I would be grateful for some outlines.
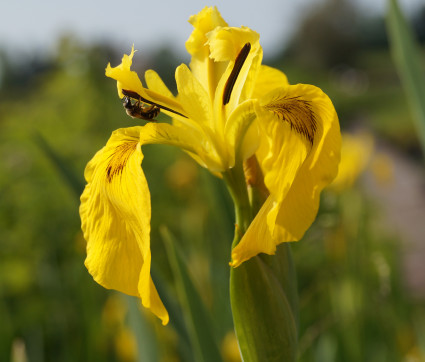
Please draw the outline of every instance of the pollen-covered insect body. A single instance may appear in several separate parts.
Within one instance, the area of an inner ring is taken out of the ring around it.
[[[142,120],[152,121],[158,116],[160,112],[160,108],[155,105],[146,105],[139,99],[133,103],[130,97],[126,95],[123,99],[123,105],[125,109],[127,114],[133,118],[144,119]]]

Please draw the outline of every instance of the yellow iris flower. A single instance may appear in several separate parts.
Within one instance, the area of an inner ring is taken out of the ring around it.
[[[300,239],[315,218],[318,208],[320,192],[336,175],[339,160],[340,136],[338,119],[331,101],[319,88],[305,84],[290,85],[282,72],[262,64],[262,49],[259,43],[259,34],[246,27],[229,27],[216,8],[206,8],[189,19],[194,29],[185,46],[191,57],[190,67],[183,64],[176,68],[177,97],[173,95],[154,71],[148,70],[145,74],[146,88],[131,67],[134,49],[122,58],[122,63],[116,67],[107,66],[106,75],[116,80],[119,96],[130,95],[156,107],[172,118],[172,124],[152,122],[139,126],[115,130],[104,148],[100,150],[88,164],[85,173],[87,185],[81,198],[80,212],[87,249],[86,266],[97,282],[105,287],[140,297],[142,304],[154,313],[166,324],[169,318],[151,279],[150,224],[151,210],[149,189],[141,166],[143,158],[141,145],[157,143],[179,146],[202,166],[225,179],[230,170],[241,166],[244,160],[256,155],[269,195],[231,255],[233,268],[259,253],[273,254],[278,243]]]

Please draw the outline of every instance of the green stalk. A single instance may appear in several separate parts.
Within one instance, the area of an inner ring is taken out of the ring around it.
[[[231,269],[230,278],[230,295],[234,326],[242,358],[246,362],[257,362],[280,361],[291,362],[295,361],[297,353],[297,337],[298,299],[296,285],[295,269],[293,264],[289,244],[278,246],[276,255],[272,256],[262,255],[255,256],[238,267]],[[236,226],[232,248],[238,244],[261,206],[260,202],[262,191],[258,184],[247,184],[242,164],[226,172],[223,176],[235,205]],[[261,242],[262,235],[258,235],[259,242]]]
[[[419,44],[416,40],[412,30],[401,10],[396,0],[388,0],[387,25],[390,44],[393,58],[403,85],[415,123],[419,140],[422,146],[423,152],[425,156],[425,72],[423,66],[423,55]]]
[[[235,167],[223,173],[223,177],[233,201],[235,208],[235,233],[232,248],[234,248],[239,242],[251,222],[253,217],[246,183],[242,163],[238,163]]]

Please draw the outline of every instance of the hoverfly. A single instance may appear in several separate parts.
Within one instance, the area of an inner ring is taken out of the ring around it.
[[[137,118],[149,121],[155,121],[154,118],[158,116],[161,109],[174,113],[183,117],[187,118],[186,116],[165,106],[155,103],[144,98],[137,93],[129,90],[121,89],[124,96],[122,100],[124,108],[127,114],[133,118]],[[133,104],[132,99],[136,100]]]

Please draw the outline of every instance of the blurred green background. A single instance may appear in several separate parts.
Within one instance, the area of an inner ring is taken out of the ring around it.
[[[164,247],[164,226],[168,229],[213,320],[213,332],[225,361],[238,361],[232,326],[228,292],[228,266],[233,229],[233,208],[225,187],[220,181],[199,167],[180,150],[163,146],[146,146],[143,167],[149,182],[152,198],[152,236],[153,276],[172,315],[171,324],[165,328],[149,313],[139,312],[137,300],[97,286],[84,267],[85,249],[78,212],[79,196],[84,186],[83,171],[87,162],[106,142],[114,129],[135,125],[135,121],[127,117],[117,96],[115,83],[103,75],[106,64],[118,65],[123,52],[107,41],[83,41],[71,33],[65,36],[54,35],[56,44],[53,52],[21,52],[0,48],[0,361],[192,361],[191,348],[174,285],[174,276]],[[278,68],[286,73],[291,83],[309,83],[321,87],[334,102],[344,131],[359,135],[361,149],[370,148],[362,157],[362,173],[353,185],[331,188],[324,192],[318,218],[303,240],[292,247],[298,274],[300,301],[300,361],[425,361],[425,192],[424,161],[408,104],[390,54],[383,15],[369,16],[355,7],[354,2],[329,0],[312,4],[294,28],[290,40],[270,58],[266,52],[264,63]],[[141,75],[145,69],[155,69],[171,89],[175,89],[174,69],[188,58],[159,42],[157,48],[148,53],[143,51],[143,44],[136,44],[135,68]],[[421,44],[425,44],[425,4],[411,15],[411,24]],[[193,7],[187,16],[200,10]]]

